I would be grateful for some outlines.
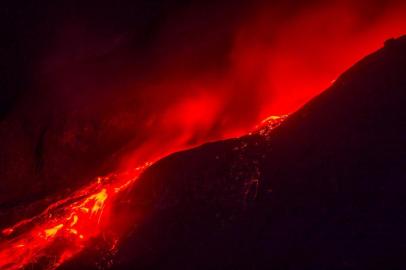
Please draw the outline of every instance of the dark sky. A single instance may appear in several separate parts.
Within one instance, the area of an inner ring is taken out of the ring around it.
[[[5,92],[1,101],[1,117],[5,114],[22,92],[29,91],[39,79],[42,72],[49,72],[49,69],[62,68],[68,69],[76,62],[90,62],[99,60],[105,65],[113,61],[123,69],[122,65],[131,65],[132,69],[142,65],[142,70],[154,68],[154,62],[173,54],[190,46],[214,46],[207,43],[217,43],[213,50],[227,50],[231,39],[231,32],[244,5],[234,1],[231,8],[229,4],[200,3],[194,1],[85,1],[22,1],[10,1],[6,4],[3,0],[1,10],[2,44],[1,48],[2,66],[2,81],[6,86],[1,88]],[[166,30],[171,27],[177,28],[168,37]],[[202,34],[209,38],[213,34],[217,40],[204,40]],[[166,45],[160,42],[160,38],[165,39]],[[199,29],[201,34],[194,35]]]

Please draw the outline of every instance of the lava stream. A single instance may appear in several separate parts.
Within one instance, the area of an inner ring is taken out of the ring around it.
[[[128,187],[133,183],[144,169],[150,166],[149,162],[142,166],[138,167],[131,173],[127,173],[118,175],[114,174],[106,177],[98,177],[96,182],[89,185],[77,191],[66,198],[51,205],[39,215],[29,219],[23,220],[11,227],[2,230],[4,241],[0,242],[0,269],[21,269],[28,265],[37,263],[41,260],[53,259],[57,258],[53,263],[49,263],[45,269],[54,269],[65,261],[81,251],[85,246],[87,241],[92,238],[96,237],[100,234],[102,229],[101,222],[106,216],[104,212],[107,203],[112,201],[119,193]],[[112,245],[116,243],[116,238],[111,240]],[[112,238],[116,236],[111,235]]]
[[[82,251],[90,240],[98,237],[102,234],[105,239],[107,238],[112,250],[116,248],[119,236],[108,229],[107,221],[111,216],[108,209],[113,203],[115,198],[123,191],[130,187],[144,170],[153,164],[149,162],[136,168],[130,172],[109,175],[104,177],[98,177],[96,181],[80,189],[69,196],[52,204],[37,216],[23,220],[8,228],[2,229],[2,238],[0,242],[0,269],[5,270],[23,269],[30,265],[41,265],[40,267],[47,270],[54,269]],[[264,120],[256,129],[260,135],[269,135],[268,131],[273,129],[285,120],[286,116],[273,116]],[[266,130],[265,134],[260,130]]]

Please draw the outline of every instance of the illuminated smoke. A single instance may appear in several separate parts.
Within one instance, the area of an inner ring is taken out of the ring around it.
[[[77,190],[73,208],[59,212],[59,204],[44,211],[42,215],[57,210],[58,214],[51,224],[29,219],[22,225],[45,224],[28,230],[35,249],[41,254],[46,242],[65,235],[76,236],[75,248],[86,240],[86,233],[109,211],[103,207],[113,193],[129,186],[128,182],[118,183],[103,191],[104,185],[85,184],[96,175],[125,171],[145,162],[208,141],[238,136],[250,131],[262,119],[269,115],[290,113],[326,88],[342,72],[357,60],[381,46],[387,38],[399,36],[406,32],[406,7],[403,1],[313,1],[298,5],[288,1],[277,1],[269,5],[255,1],[249,4],[236,3],[183,5],[161,10],[154,18],[142,17],[138,20],[126,13],[126,6],[120,9],[108,20],[93,7],[80,13],[50,9],[46,20],[52,20],[55,29],[47,29],[48,22],[39,25],[39,29],[46,28],[42,34],[44,48],[37,53],[30,70],[29,89],[1,124],[0,146],[6,159],[1,161],[1,177],[0,190],[7,190],[7,194],[2,194],[1,203],[9,203],[20,197],[23,204],[32,202],[36,197],[66,192],[66,188],[93,187]],[[0,261],[10,261],[3,258],[20,258],[27,243],[13,240],[14,248],[11,253],[1,253]],[[21,218],[17,216],[13,220],[1,221],[9,226]],[[14,235],[14,228],[4,229],[4,235]],[[83,227],[83,217],[93,221]],[[63,256],[73,256],[73,250]],[[33,216],[27,212],[21,216]]]
[[[207,4],[181,5],[164,11],[164,16],[144,29],[149,34],[139,34],[136,25],[127,26],[123,31],[109,31],[106,22],[100,20],[101,29],[107,28],[101,36],[89,25],[85,14],[74,23],[63,22],[55,43],[56,47],[44,57],[40,68],[46,71],[40,78],[50,90],[51,99],[67,111],[67,117],[74,127],[86,128],[87,122],[96,122],[103,131],[100,139],[105,145],[106,152],[114,152],[121,148],[125,153],[131,148],[139,151],[141,161],[156,149],[144,149],[149,145],[156,145],[158,153],[168,146],[168,151],[216,139],[243,134],[268,115],[292,112],[326,88],[345,70],[359,59],[382,46],[384,40],[401,35],[406,31],[406,5],[401,1],[309,1],[300,5],[285,1],[278,1],[268,4],[255,1],[250,4],[237,3],[232,7],[227,4]],[[68,124],[65,132],[79,133]],[[94,141],[93,130],[89,127],[89,141]],[[159,142],[166,140],[172,141],[171,146]],[[85,123],[76,123],[78,118]],[[69,134],[65,139],[69,144]]]

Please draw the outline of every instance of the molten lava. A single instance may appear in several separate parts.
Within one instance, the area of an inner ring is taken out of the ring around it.
[[[120,174],[113,174],[106,177],[98,177],[96,182],[84,187],[63,199],[52,204],[39,215],[19,222],[13,226],[2,230],[5,240],[0,242],[0,269],[20,269],[32,264],[42,263],[44,269],[54,269],[73,256],[77,254],[86,247],[86,243],[91,239],[97,237],[102,233],[109,239],[112,249],[116,247],[118,236],[106,230],[109,214],[105,212],[107,204],[111,204],[116,196],[131,185],[145,168],[149,167],[151,163],[146,163],[133,171]]]
[[[120,232],[115,232],[109,228],[109,219],[114,218],[114,214],[108,211],[115,198],[123,191],[129,188],[144,170],[153,163],[146,163],[131,172],[117,173],[104,177],[98,177],[95,182],[52,204],[39,215],[19,222],[13,226],[2,230],[5,240],[0,242],[0,269],[9,270],[25,268],[29,265],[41,264],[42,269],[54,269],[83,250],[90,240],[101,236],[110,246],[110,250],[115,250],[120,237]],[[268,135],[270,131],[282,123],[287,116],[272,116],[264,120],[257,128],[257,132],[261,135]]]

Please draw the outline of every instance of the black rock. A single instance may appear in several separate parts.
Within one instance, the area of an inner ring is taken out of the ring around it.
[[[207,144],[192,150],[174,154],[158,162],[145,172],[126,199],[131,199],[131,204],[118,204],[117,210],[127,207],[142,217],[128,237],[123,241],[114,260],[113,269],[404,269],[406,265],[406,173],[405,169],[406,137],[406,36],[386,43],[385,47],[362,60],[345,73],[328,89],[291,116],[270,133],[263,130],[241,138]],[[77,266],[79,260],[70,264]]]

